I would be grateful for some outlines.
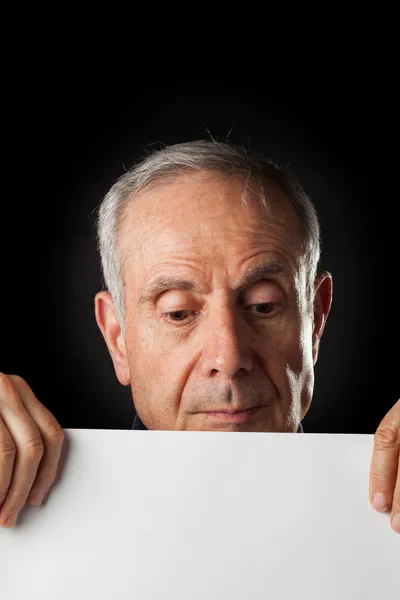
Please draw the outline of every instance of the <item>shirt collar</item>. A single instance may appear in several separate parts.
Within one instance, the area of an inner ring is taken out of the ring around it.
[[[147,430],[147,429],[143,423],[142,423],[138,414],[136,414],[135,418],[133,423],[132,430]],[[300,423],[297,433],[304,433],[304,431],[302,423]]]

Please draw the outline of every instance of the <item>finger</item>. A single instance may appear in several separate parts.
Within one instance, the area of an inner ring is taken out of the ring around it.
[[[400,533],[400,454],[399,456],[397,472],[397,477],[393,497],[391,515],[390,519],[392,528],[398,533]]]
[[[52,413],[42,404],[38,400],[25,380],[17,376],[11,375],[10,377],[18,391],[22,402],[26,410],[36,425],[40,432],[44,447],[44,451],[36,476],[31,493],[28,498],[28,503],[37,506],[41,504],[47,495],[57,476],[57,471],[64,441],[64,433],[60,425]]]
[[[25,409],[10,379],[5,374],[0,374],[0,415],[11,436],[16,448],[16,452],[11,479],[6,496],[0,510],[0,524],[7,527],[13,526],[21,509],[25,504],[35,478],[38,467],[43,454],[43,444],[40,433],[35,424]]]
[[[381,511],[388,510],[392,507],[393,502],[398,471],[400,448],[400,399],[387,414],[381,422],[374,436],[374,445],[370,471],[369,492],[371,505],[376,509]]]
[[[0,510],[7,495],[13,471],[16,454],[16,448],[12,438],[0,415]]]

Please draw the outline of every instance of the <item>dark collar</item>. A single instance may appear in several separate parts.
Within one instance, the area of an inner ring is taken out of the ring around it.
[[[132,429],[135,430],[147,430],[147,429],[143,423],[141,421],[138,414],[136,414],[133,424]]]
[[[136,414],[135,418],[133,423],[132,430],[147,430],[147,429],[143,423],[142,423],[138,414]],[[304,433],[302,423],[300,423],[297,433]]]

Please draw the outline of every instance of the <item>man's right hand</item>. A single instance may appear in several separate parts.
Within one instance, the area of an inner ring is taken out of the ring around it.
[[[18,376],[0,373],[0,526],[12,527],[16,522],[19,513],[26,503],[35,506],[40,506],[55,480],[64,439],[64,432],[52,413],[39,402],[24,379]]]

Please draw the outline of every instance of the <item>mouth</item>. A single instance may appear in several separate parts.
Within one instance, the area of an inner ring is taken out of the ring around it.
[[[239,411],[209,411],[202,413],[209,417],[221,421],[229,422],[234,423],[244,423],[250,420],[262,407],[256,407],[250,409]]]

